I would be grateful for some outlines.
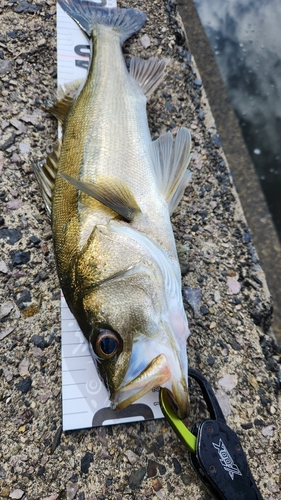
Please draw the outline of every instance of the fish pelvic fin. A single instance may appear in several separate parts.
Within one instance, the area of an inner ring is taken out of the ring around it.
[[[102,25],[110,27],[116,32],[119,33],[121,43],[141,29],[146,20],[146,14],[136,9],[104,9],[99,7],[96,3],[85,0],[57,0],[62,9],[78,24],[81,29],[87,33],[89,37],[94,33],[96,25]]]
[[[160,60],[157,58],[151,58],[147,60],[135,56],[131,59],[130,66],[130,73],[137,83],[142,89],[144,93],[148,97],[152,96],[151,95],[161,82],[163,80],[165,69],[167,62],[165,59]]]
[[[191,146],[191,138],[189,130],[183,127],[178,132],[174,141],[171,133],[169,132],[161,136],[156,140],[151,143],[150,150],[154,171],[160,194],[161,192],[168,204],[170,214],[172,214],[182,197],[185,189],[189,182],[191,177],[191,173],[187,168],[191,158],[190,152]]]
[[[123,180],[104,175],[102,176],[98,176],[96,183],[92,183],[81,181],[72,177],[67,174],[60,173],[61,177],[81,191],[97,200],[120,215],[126,220],[130,222],[134,219],[136,215],[142,213],[134,195],[128,185]]]
[[[58,90],[57,97],[53,97],[51,104],[48,108],[48,111],[54,116],[55,116],[60,123],[63,124],[70,108],[74,100],[77,96],[85,81],[84,79],[77,79],[77,80],[59,87]]]
[[[47,156],[46,161],[43,165],[38,163],[33,165],[33,170],[39,184],[46,207],[49,216],[51,216],[52,196],[53,191],[58,170],[58,164],[60,155],[61,147],[61,141],[57,141],[56,145],[53,150],[51,154]]]

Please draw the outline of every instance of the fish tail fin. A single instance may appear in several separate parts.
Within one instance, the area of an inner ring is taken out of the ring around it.
[[[102,25],[110,27],[115,31],[119,33],[121,43],[141,29],[146,20],[146,14],[137,9],[124,8],[120,9],[110,9],[98,7],[97,3],[84,0],[57,0],[62,9],[78,24],[81,29],[87,33],[89,38],[94,31],[97,25]]]

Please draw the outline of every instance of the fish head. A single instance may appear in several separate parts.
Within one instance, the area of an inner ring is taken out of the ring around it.
[[[91,352],[97,367],[98,372],[109,391],[113,408],[117,410],[122,409],[133,403],[152,389],[159,386],[169,388],[178,408],[178,413],[182,418],[187,415],[189,403],[187,381],[187,365],[186,342],[189,332],[181,295],[181,279],[177,267],[171,264],[171,259],[158,247],[147,238],[142,236],[141,242],[136,239],[136,231],[119,232],[114,231],[109,234],[108,229],[101,229],[98,239],[103,240],[103,248],[99,248],[99,260],[103,254],[104,263],[100,267],[99,282],[93,287],[86,287],[87,291],[83,298],[83,314],[90,326],[88,338]],[[91,249],[90,254],[93,259],[93,248],[90,244]],[[87,273],[89,279],[90,269]]]

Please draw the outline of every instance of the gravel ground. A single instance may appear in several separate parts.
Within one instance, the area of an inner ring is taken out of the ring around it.
[[[1,243],[0,266],[1,283],[0,322],[1,443],[0,454],[0,498],[36,500],[157,499],[206,500],[210,497],[191,469],[185,449],[164,420],[63,433],[61,422],[60,299],[53,252],[51,229],[31,165],[45,158],[55,142],[57,125],[44,109],[44,102],[54,92],[56,84],[56,8],[52,1],[1,1],[0,68],[1,79],[0,158],[0,239]],[[148,104],[148,112],[151,131],[154,138],[170,129],[174,134],[181,125],[189,126],[193,139],[192,181],[172,219],[184,267],[183,288],[186,309],[192,333],[188,343],[190,365],[208,377],[222,405],[229,424],[240,436],[253,473],[265,500],[280,500],[280,402],[278,408],[278,349],[268,333],[272,312],[271,302],[264,276],[231,179],[200,78],[188,49],[188,43],[173,2],[169,0],[119,2],[141,8],[148,13],[148,20],[141,32],[125,44],[125,55],[169,57],[170,63],[165,80]],[[207,415],[195,387],[191,386],[192,409],[189,425]]]

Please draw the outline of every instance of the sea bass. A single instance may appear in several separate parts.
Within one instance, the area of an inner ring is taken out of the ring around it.
[[[191,136],[186,128],[180,128],[174,141],[170,131],[152,143],[146,113],[146,101],[164,77],[165,61],[154,58],[149,60],[133,57],[128,71],[122,52],[122,43],[144,25],[147,15],[136,9],[102,9],[87,1],[59,0],[59,4],[77,23],[91,40],[92,54],[88,75],[85,81],[66,86],[64,94],[51,110],[62,124],[63,138],[43,167],[36,170],[47,206],[51,214],[57,269],[62,289],[67,302],[90,346],[91,352],[99,373],[110,394],[112,405],[116,410],[124,408],[158,385],[171,391],[181,417],[187,416],[189,403],[188,392],[186,343],[189,331],[181,293],[181,276],[174,237],[169,216],[179,203],[191,174],[187,169],[190,157]]]

